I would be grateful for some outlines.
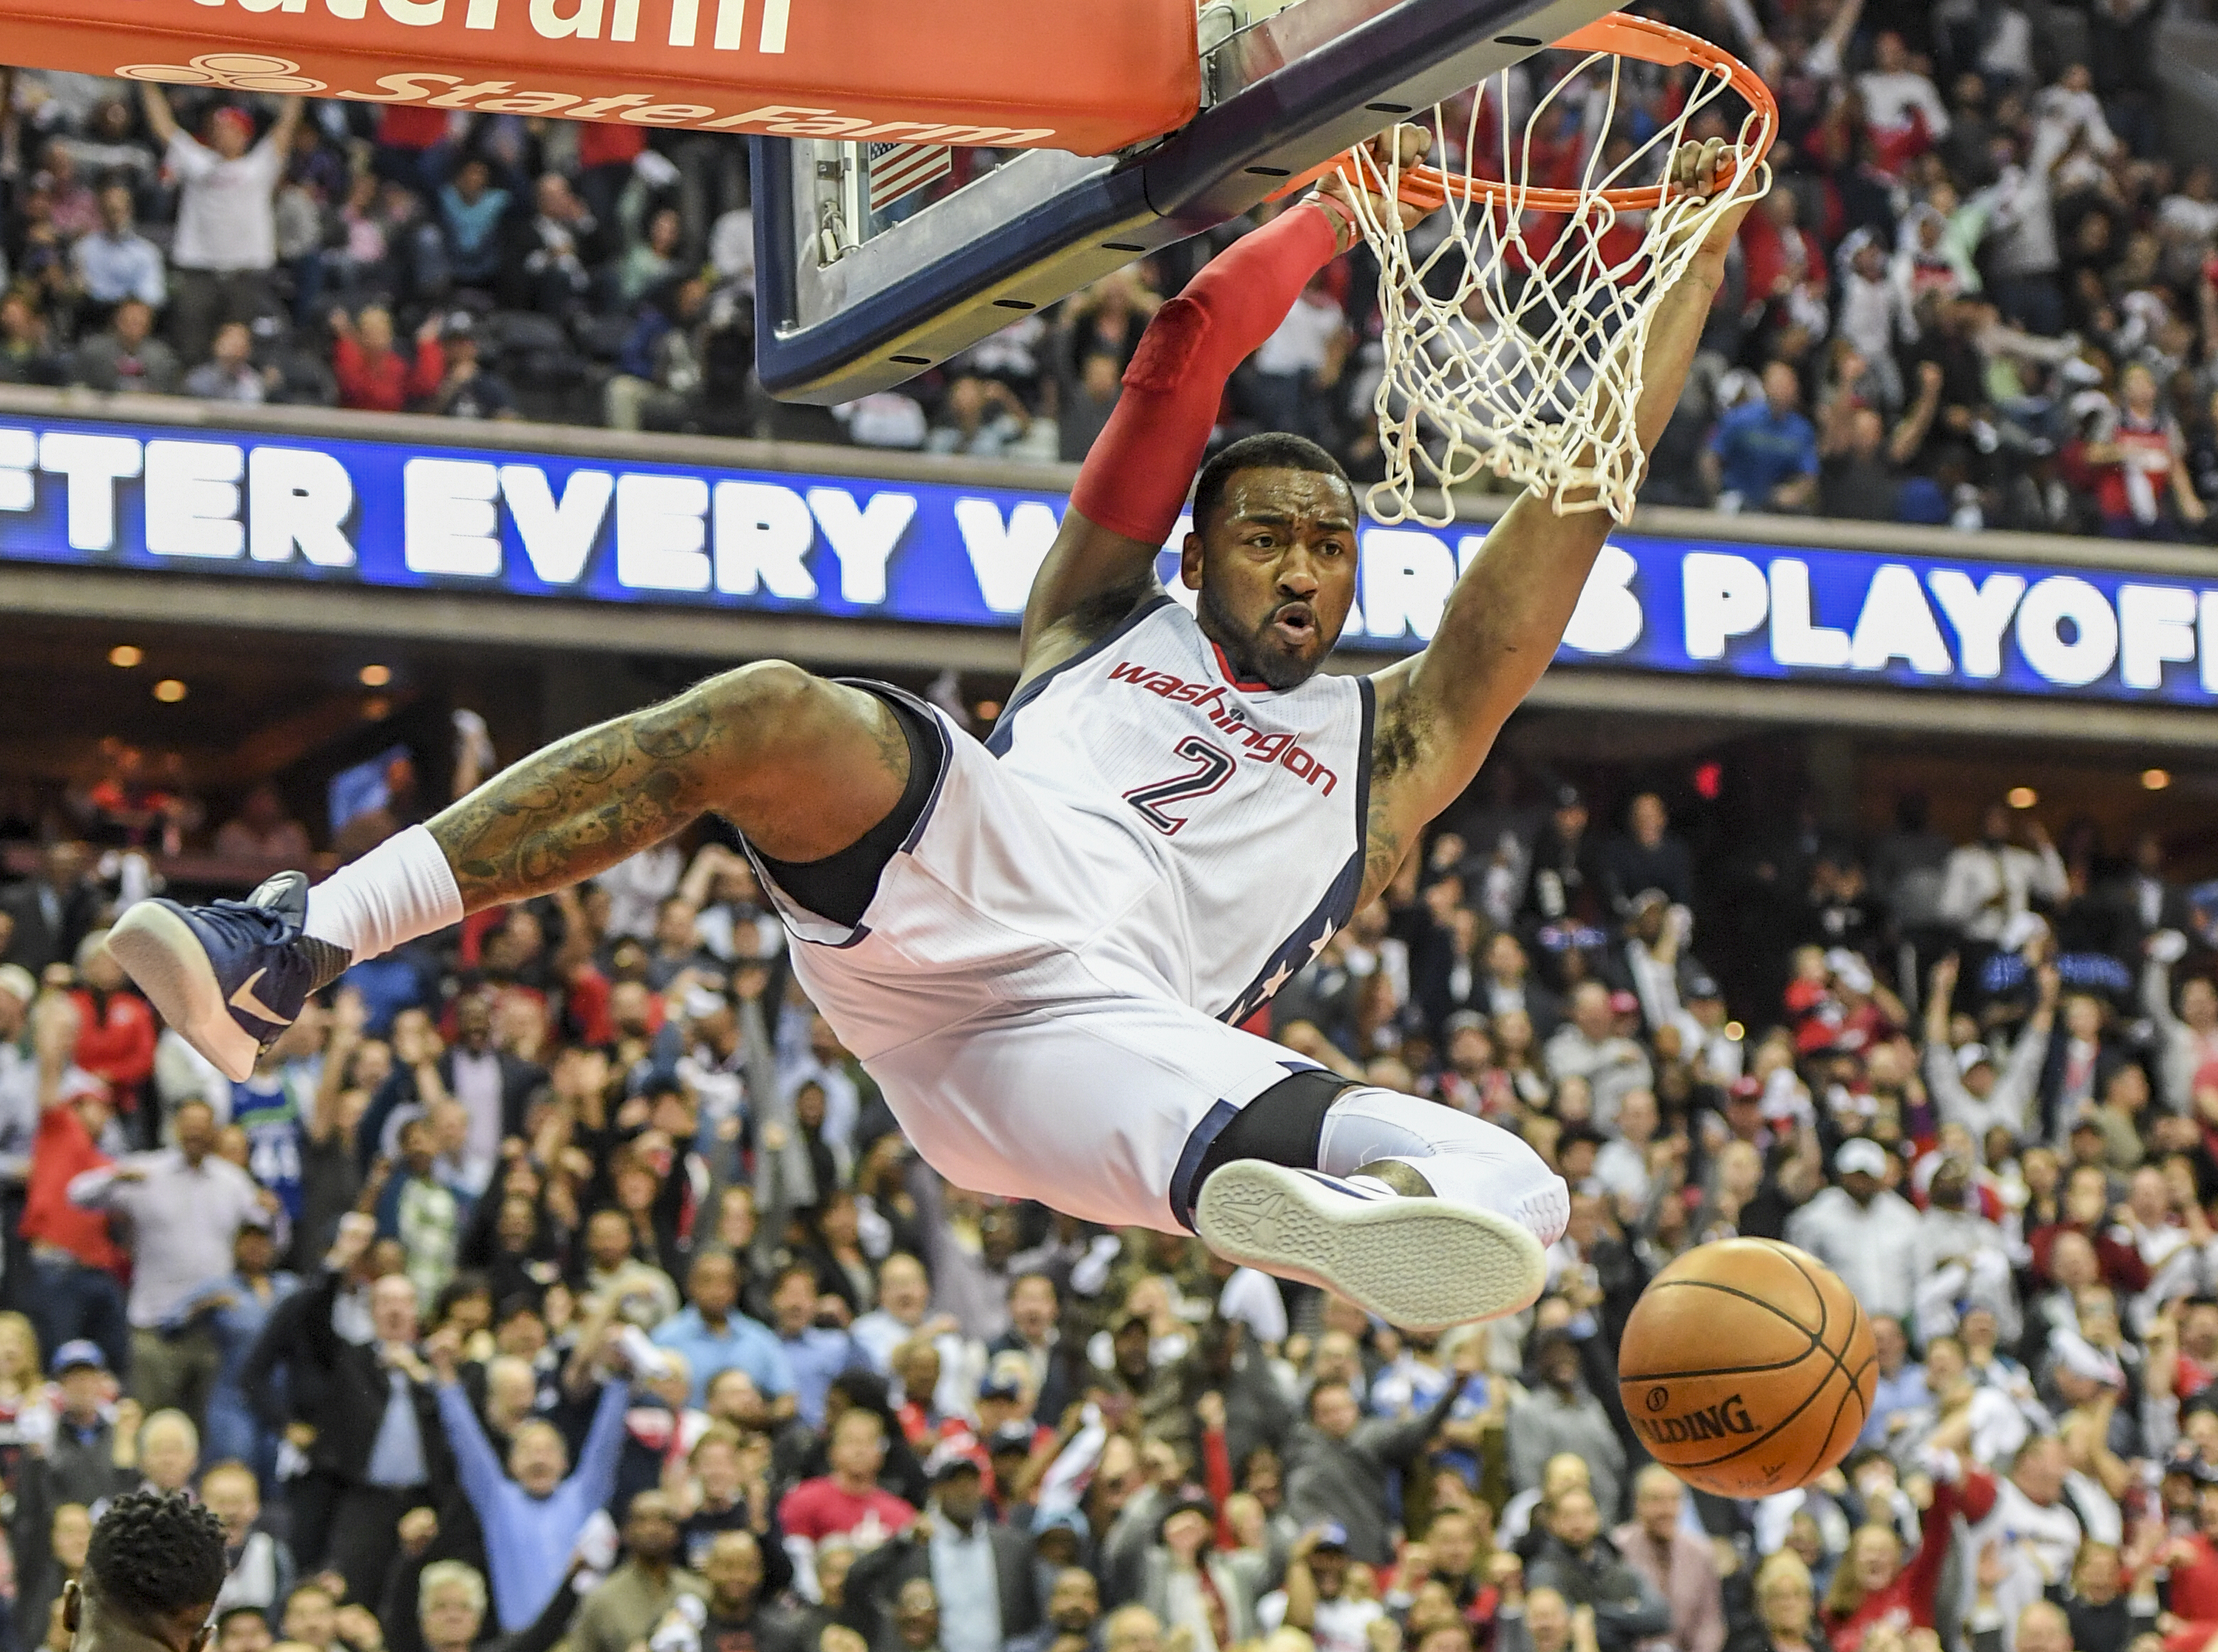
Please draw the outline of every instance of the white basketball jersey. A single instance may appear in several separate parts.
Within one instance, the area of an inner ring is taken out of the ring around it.
[[[932,710],[945,764],[916,826],[884,868],[861,924],[838,925],[799,906],[758,863],[763,883],[796,940],[793,965],[810,998],[851,1049],[894,1091],[892,1055],[945,1029],[1012,1017],[1070,1015],[1108,999],[1161,999],[1230,1024],[1244,1020],[1299,970],[1353,914],[1363,879],[1373,695],[1367,679],[1321,674],[1290,691],[1239,683],[1184,609],[1164,595],[1073,658],[1023,685],[982,746]],[[962,1104],[989,1118],[1007,1098],[980,1093]]]
[[[1299,970],[1352,916],[1364,876],[1373,689],[1366,678],[1320,673],[1287,691],[1241,681],[1185,609],[1165,595],[1074,658],[1025,684],[1012,699],[986,745],[1011,781],[1082,832],[1094,865],[1086,887],[1069,890],[1073,913],[1107,918],[1100,897],[1127,890],[1138,897],[1115,917],[1127,945],[1145,947],[1166,985],[1181,1002],[1228,1023],[1243,1021]]]

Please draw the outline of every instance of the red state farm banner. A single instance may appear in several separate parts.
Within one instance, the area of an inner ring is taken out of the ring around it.
[[[186,85],[772,135],[1109,152],[1182,126],[1199,108],[1195,0],[1120,0],[1015,8],[1002,0],[0,0],[0,53],[10,63]]]

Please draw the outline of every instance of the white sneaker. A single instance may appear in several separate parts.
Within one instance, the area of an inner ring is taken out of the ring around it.
[[[1431,1197],[1411,1197],[1317,1172],[1292,1169],[1260,1160],[1236,1160],[1216,1170],[1202,1188],[1195,1213],[1199,1233],[1215,1252],[1229,1259],[1335,1291],[1403,1329],[1428,1330],[1511,1314],[1536,1301],[1546,1281],[1546,1265],[1540,1240],[1519,1217]]]

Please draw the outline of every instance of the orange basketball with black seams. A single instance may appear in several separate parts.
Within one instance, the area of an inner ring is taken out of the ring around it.
[[[1837,1274],[1804,1251],[1773,1241],[1740,1238],[1702,1245],[1676,1259],[1651,1282],[1627,1321],[1617,1361],[1621,1400],[1633,1428],[1651,1453],[1688,1484],[1725,1497],[1757,1497],[1805,1486],[1843,1459],[1865,1426],[1876,1383],[1876,1355],[1868,1317]]]

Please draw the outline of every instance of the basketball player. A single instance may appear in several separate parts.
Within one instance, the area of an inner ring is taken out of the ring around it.
[[[64,1626],[71,1636],[71,1652],[203,1652],[214,1628],[211,1613],[226,1575],[225,1534],[220,1521],[187,1494],[127,1493],[110,1502],[93,1531],[81,1577],[65,1584],[61,1604]]]
[[[1533,1300],[1569,1210],[1565,1185],[1520,1138],[1448,1108],[1345,1080],[1237,1028],[1387,886],[1428,821],[1461,791],[1555,651],[1609,524],[1599,512],[1562,517],[1530,496],[1511,505],[1453,592],[1430,647],[1369,678],[1320,673],[1355,597],[1358,499],[1336,461],[1307,440],[1269,434],[1236,442],[1196,473],[1229,374],[1276,329],[1313,274],[1354,238],[1349,186],[1337,177],[1217,257],[1149,324],[1028,598],[1018,690],[983,745],[901,690],[758,662],[551,746],[310,889],[297,873],[276,876],[243,903],[138,903],[117,924],[109,945],[175,1027],[235,1079],[341,968],[486,907],[549,892],[598,872],[716,811],[737,826],[789,930],[808,995],[877,1081],[921,1156],[957,1186],[1031,1199],[1102,1225],[1195,1230],[1221,1255],[1340,1291],[1394,1323],[1429,1327],[1509,1312]],[[1646,353],[1636,439],[1652,444],[1676,404],[1744,201],[1715,223],[1689,275],[1661,298]],[[1180,576],[1199,596],[1193,617],[1163,591],[1155,565],[1193,483]],[[1717,141],[1671,158],[1680,187],[1714,192],[1731,154]]]

